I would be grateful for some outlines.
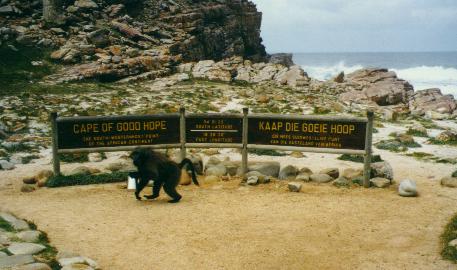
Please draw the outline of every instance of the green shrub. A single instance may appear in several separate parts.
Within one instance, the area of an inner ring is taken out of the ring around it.
[[[78,163],[87,162],[88,160],[88,153],[60,153],[59,156],[60,161],[70,163]]]
[[[337,158],[340,160],[349,161],[360,163],[364,163],[364,157],[363,155],[349,154],[344,154]],[[372,163],[379,162],[383,161],[380,155],[372,155],[371,161]]]
[[[457,170],[452,173],[452,177],[457,177]]]
[[[455,215],[451,220],[447,226],[446,225],[445,230],[441,237],[443,249],[441,253],[444,259],[450,260],[457,263],[457,248],[449,246],[448,243],[453,240],[457,238],[457,215]]]
[[[248,149],[248,153],[259,155],[274,156],[286,156],[287,154],[283,152],[280,152],[276,150],[262,149]]]
[[[68,176],[60,175],[51,177],[48,181],[47,184],[48,187],[61,187],[65,186],[86,185],[97,184],[110,183],[114,183],[126,181],[128,176],[128,172],[112,172],[114,173],[109,173],[94,175],[72,175]]]
[[[415,142],[401,142],[395,139],[393,140],[383,140],[375,144],[376,148],[384,150],[388,150],[394,152],[403,152],[408,150],[408,148],[416,148],[421,147],[421,145]]]
[[[418,137],[428,137],[428,136],[427,132],[423,132],[418,130],[410,129],[408,129],[406,133],[406,134]]]
[[[434,138],[430,138],[428,141],[429,143],[437,145],[446,145],[457,146],[457,140],[453,140],[445,141],[438,140]]]

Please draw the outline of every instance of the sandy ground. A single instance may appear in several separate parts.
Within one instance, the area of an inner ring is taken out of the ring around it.
[[[0,210],[9,211],[34,222],[49,235],[52,244],[60,250],[72,251],[95,258],[103,269],[137,270],[164,269],[425,269],[457,269],[457,265],[440,259],[440,236],[446,223],[457,210],[457,189],[440,187],[439,179],[453,171],[454,167],[446,164],[424,163],[408,157],[381,151],[382,156],[393,165],[397,181],[410,177],[417,181],[420,194],[418,198],[404,198],[397,195],[397,184],[388,189],[339,189],[332,186],[305,183],[300,193],[287,192],[286,182],[277,182],[254,187],[239,187],[239,180],[213,183],[203,183],[202,187],[188,186],[178,188],[184,199],[178,204],[168,204],[164,193],[157,201],[137,202],[131,192],[121,188],[125,184],[114,184],[50,189],[44,188],[29,194],[19,192],[21,178],[34,170],[51,166],[44,164],[31,164],[21,166],[13,171],[0,171]],[[356,167],[360,164],[335,160],[336,155],[306,154],[306,158],[281,157],[282,165],[291,164],[309,167],[316,171],[326,167]],[[272,158],[251,156],[250,160]],[[75,165],[63,165],[64,171]]]

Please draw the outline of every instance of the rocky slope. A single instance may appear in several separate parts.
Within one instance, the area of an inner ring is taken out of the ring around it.
[[[18,45],[35,46],[55,49],[50,57],[58,63],[73,65],[62,70],[62,74],[71,74],[72,80],[92,78],[108,81],[155,70],[151,77],[161,76],[172,73],[177,63],[206,59],[221,59],[237,55],[256,61],[266,60],[266,54],[260,35],[261,13],[257,11],[255,5],[248,0],[186,1],[161,0],[127,1],[89,0],[65,1],[61,16],[51,25],[42,20],[41,1],[4,0],[0,2],[0,41],[15,50]]]

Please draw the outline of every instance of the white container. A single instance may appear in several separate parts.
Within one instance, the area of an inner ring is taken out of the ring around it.
[[[127,189],[130,190],[135,190],[136,188],[136,183],[135,179],[130,177],[129,175],[128,177],[128,182]]]

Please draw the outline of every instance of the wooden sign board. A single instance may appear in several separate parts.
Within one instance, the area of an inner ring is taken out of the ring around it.
[[[220,116],[216,117],[204,116],[186,116],[186,143],[198,143],[225,144],[242,143],[242,130],[243,126],[241,117],[228,117]]]
[[[180,144],[180,119],[178,114],[175,115],[159,115],[125,116],[103,117],[58,118],[57,124],[58,149],[74,149],[93,148],[146,145],[163,144]]]
[[[283,119],[279,118],[249,118],[248,127],[248,144],[287,146],[298,147],[323,148],[361,150],[365,150],[365,142],[367,123],[363,121],[325,120],[318,120],[314,119],[310,120],[302,119]]]

